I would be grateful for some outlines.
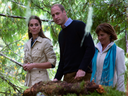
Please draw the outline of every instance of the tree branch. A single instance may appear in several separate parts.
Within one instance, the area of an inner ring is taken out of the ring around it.
[[[37,96],[37,93],[40,92],[44,94],[46,95],[44,96],[65,96],[63,95],[69,96],[66,94],[77,94],[74,96],[82,96],[89,95],[89,93],[97,92],[101,94],[104,93],[105,93],[105,92],[104,88],[100,85],[94,83],[94,81],[88,82],[90,81],[85,81],[73,83],[68,83],[64,81],[51,81],[45,82],[41,81],[37,83],[36,83],[31,87],[25,90],[23,94],[23,96]]]
[[[21,39],[15,41],[11,43],[7,44],[5,40],[2,38],[2,39],[6,46],[4,46],[2,50],[0,50],[1,53],[6,47],[10,49],[11,51],[13,50],[9,47],[11,44],[19,42]],[[13,51],[13,53],[19,56],[19,54],[18,54]]]
[[[22,4],[13,0],[10,1],[12,2],[23,7],[27,7]]]
[[[0,55],[5,57],[11,61],[15,63],[21,67],[22,67],[22,64],[14,60],[2,53],[0,53]]]
[[[16,87],[19,87],[15,85],[8,80],[4,78],[4,77],[0,75],[0,78],[5,81],[16,91],[16,90],[20,93],[21,93],[19,89]]]
[[[34,5],[40,9],[41,9],[49,13],[50,15],[51,13],[50,12],[46,10],[42,7],[42,8],[38,5],[33,2],[33,0],[30,1],[34,4]]]
[[[5,94],[5,96],[10,95],[10,92],[9,94],[6,90],[6,92],[0,92],[1,94]]]
[[[55,32],[53,26],[51,24],[51,27],[53,31],[55,37],[58,38],[56,33]]]
[[[13,18],[26,19],[26,17],[16,16],[11,16],[3,14],[0,14],[0,16]],[[49,21],[53,22],[53,20],[45,20],[41,19],[41,21],[45,22],[49,22]]]

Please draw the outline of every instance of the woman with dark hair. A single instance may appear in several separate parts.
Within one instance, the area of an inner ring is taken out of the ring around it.
[[[32,16],[29,18],[28,25],[28,33],[29,39],[25,45],[24,50],[24,62],[23,69],[28,72],[27,73],[25,80],[25,85],[29,87],[30,87],[36,83],[38,83],[40,81],[49,81],[49,77],[48,73],[46,69],[50,68],[54,68],[56,63],[56,55],[54,51],[53,52],[53,47],[51,43],[50,39],[47,38],[44,34],[42,29],[41,22],[40,18],[37,16]]]
[[[117,37],[116,33],[114,29],[110,24],[106,23],[101,23],[103,24],[98,25],[96,29],[96,33],[100,42],[96,44],[95,49],[95,54],[92,60],[92,71],[91,81],[94,80],[96,84],[100,84],[102,85],[116,87],[117,90],[121,91],[125,91],[124,81],[125,65],[125,61],[124,50],[117,46],[114,42],[117,38]]]

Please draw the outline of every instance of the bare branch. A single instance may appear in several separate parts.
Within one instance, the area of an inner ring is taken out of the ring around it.
[[[26,19],[25,17],[17,16],[11,16],[3,14],[0,14],[0,16],[8,17],[15,18]]]
[[[16,16],[11,16],[3,14],[0,14],[0,16],[13,18],[26,19],[26,17]],[[45,22],[49,22],[49,21],[53,22],[53,20],[45,20],[41,19],[41,21]]]
[[[22,64],[14,60],[2,53],[0,53],[0,55],[5,57],[11,61],[15,63],[21,67],[22,67]]]

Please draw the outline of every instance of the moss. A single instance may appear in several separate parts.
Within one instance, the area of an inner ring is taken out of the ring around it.
[[[96,91],[92,93],[91,93],[88,95],[85,96],[126,96],[126,93],[124,92],[119,91],[114,88],[110,87],[103,86],[106,92],[102,94],[97,93]]]
[[[80,88],[83,89],[85,86],[85,81],[83,80],[80,84]]]

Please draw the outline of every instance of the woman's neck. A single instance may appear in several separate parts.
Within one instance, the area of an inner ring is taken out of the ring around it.
[[[33,41],[39,36],[33,36],[32,39],[33,37]]]
[[[112,42],[110,42],[106,44],[102,44],[102,52],[108,45]]]

